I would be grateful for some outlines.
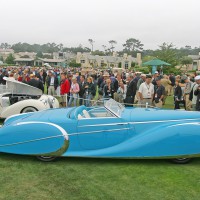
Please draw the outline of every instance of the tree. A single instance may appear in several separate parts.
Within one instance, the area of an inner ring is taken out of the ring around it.
[[[106,55],[106,53],[107,49],[105,48],[107,48],[106,45],[102,45],[103,48]]]
[[[141,52],[143,50],[143,46],[145,46],[137,39],[131,38],[125,41],[127,42],[124,44],[123,45],[124,49],[125,48],[124,50],[126,50],[130,53],[137,52],[137,51]]]
[[[38,51],[36,55],[37,58],[43,58],[43,55],[41,51]]]
[[[119,62],[118,64],[118,68],[122,68],[122,62]]]
[[[77,63],[76,62],[75,60],[71,60],[69,64],[70,67],[80,67],[81,64]]]
[[[131,62],[131,66],[132,68],[135,67],[136,63],[135,62]]]
[[[8,54],[10,55],[6,58],[5,62],[8,64],[14,64],[14,59],[15,59],[12,54]]]
[[[144,56],[142,59],[143,64],[144,63],[148,61],[152,60],[156,57],[152,56],[148,55],[149,56]]]
[[[4,49],[8,49],[11,48],[11,45],[7,43],[1,43],[0,48]]]
[[[58,46],[60,51],[63,51],[63,46],[64,46],[61,42]]]
[[[176,66],[178,63],[178,57],[177,52],[173,44],[171,43],[169,44],[164,42],[164,43],[159,46],[160,49],[155,51],[153,56],[154,56],[170,64],[172,65],[170,66]]]
[[[189,64],[192,64],[193,62],[192,58],[188,57],[189,56],[184,56],[181,60],[181,64],[186,66],[186,70],[188,68]]]
[[[93,53],[93,46],[95,42],[93,39],[88,39],[89,42],[92,48],[91,49]]]
[[[0,61],[4,62],[3,56],[0,56]]]
[[[105,53],[102,51],[96,50],[92,52],[92,56],[93,55],[105,56]]]
[[[115,47],[114,45],[118,44],[117,43],[117,41],[113,40],[109,40],[111,41],[108,41],[110,45],[111,46],[109,50],[111,50],[111,52],[113,52]]]

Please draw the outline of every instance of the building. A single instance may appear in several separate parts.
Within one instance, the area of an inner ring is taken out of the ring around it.
[[[44,64],[48,64],[53,67],[59,66],[63,66],[64,68],[66,61],[65,59],[56,59],[36,58],[37,59],[31,58],[17,58],[14,60],[16,65],[23,66],[44,66]]]
[[[33,66],[34,64],[34,59],[32,58],[16,58],[14,61],[16,65],[23,66]]]
[[[129,55],[125,54],[124,53],[123,57],[119,57],[115,51],[113,54],[113,56],[106,56],[92,55],[89,53],[82,53],[78,52],[76,58],[76,63],[80,63],[82,68],[93,68],[91,67],[98,68],[111,68],[113,67],[118,68],[120,63],[121,63],[121,68],[126,69],[132,68],[131,67],[132,63],[137,63],[135,64],[141,66],[142,62],[140,53],[137,54],[137,58],[135,58]]]
[[[0,48],[0,57],[2,57],[4,61],[9,55],[10,54],[14,55],[12,54],[14,54],[14,50],[12,49],[4,49]]]
[[[199,55],[188,55],[188,57],[192,58],[193,62],[191,65],[189,65],[190,70],[200,70],[200,53],[199,51]]]
[[[61,66],[65,67],[66,59],[51,59],[43,58],[39,58],[35,60],[34,61],[34,66],[44,66],[44,64],[48,64],[53,67],[60,66]]]

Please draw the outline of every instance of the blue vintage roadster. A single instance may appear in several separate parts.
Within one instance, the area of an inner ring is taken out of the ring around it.
[[[18,115],[7,118],[0,130],[0,152],[19,154],[33,155],[44,161],[50,161],[60,156],[69,157],[84,157],[107,158],[124,158],[143,159],[160,158],[171,159],[177,163],[185,163],[194,157],[200,157],[200,113],[196,112],[165,110],[154,108],[141,108],[131,107],[127,108],[112,99],[104,102],[104,106],[92,107],[78,106],[80,107],[54,109]]]

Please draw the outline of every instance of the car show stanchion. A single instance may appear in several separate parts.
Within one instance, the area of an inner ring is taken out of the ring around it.
[[[139,107],[146,108],[157,108],[157,107],[149,105],[148,103],[144,104],[135,104],[125,103],[121,103],[122,105],[127,106]],[[104,102],[110,100],[107,98],[101,98],[103,99],[96,100],[89,100],[90,102],[91,101],[92,103],[91,107],[92,106],[99,106],[97,105],[101,103],[103,104]],[[64,97],[66,96],[66,100],[67,100],[67,97],[70,97],[70,95],[54,95],[55,99],[56,97],[59,98]],[[73,98],[78,100],[83,99],[81,100],[86,101],[86,100],[88,101],[88,100],[89,99],[87,99],[78,97],[73,97]],[[67,108],[68,106],[68,101],[66,101],[66,105]]]

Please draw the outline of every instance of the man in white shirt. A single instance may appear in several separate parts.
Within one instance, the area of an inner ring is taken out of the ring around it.
[[[145,82],[140,85],[139,90],[140,102],[143,105],[147,105],[145,104],[149,103],[147,104],[151,106],[152,104],[154,93],[154,86],[151,82],[152,78],[151,75],[147,75],[146,78]]]

